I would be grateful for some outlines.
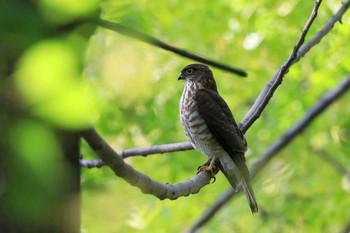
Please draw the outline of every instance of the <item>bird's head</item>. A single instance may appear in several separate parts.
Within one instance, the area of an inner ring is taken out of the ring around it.
[[[179,76],[178,75],[178,80],[185,80],[187,84],[187,82],[193,82],[199,84],[204,88],[207,88],[213,90],[217,90],[216,84],[212,72],[208,66],[201,64],[191,64],[182,69],[182,70]]]

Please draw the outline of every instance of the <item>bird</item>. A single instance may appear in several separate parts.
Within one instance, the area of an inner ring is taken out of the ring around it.
[[[226,177],[234,190],[237,191],[240,183],[245,193],[250,207],[253,214],[258,213],[258,205],[256,201],[253,189],[250,183],[250,176],[249,171],[245,163],[246,162],[244,154],[247,150],[247,142],[242,132],[239,128],[225,100],[219,95],[214,77],[212,71],[207,65],[201,64],[190,64],[183,68],[177,80],[184,80],[184,89],[179,103],[181,124],[187,139],[192,145],[194,149],[198,150],[208,158],[208,162],[199,167],[200,171],[210,171],[215,180],[214,172],[215,174],[218,168]]]

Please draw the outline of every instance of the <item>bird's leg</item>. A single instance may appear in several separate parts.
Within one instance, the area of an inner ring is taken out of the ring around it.
[[[215,165],[215,155],[214,157],[210,159],[206,162],[200,166],[198,168],[197,174],[203,171],[208,172],[210,172],[212,176],[213,180],[214,179],[212,183],[214,183],[216,180],[215,176],[218,171]]]

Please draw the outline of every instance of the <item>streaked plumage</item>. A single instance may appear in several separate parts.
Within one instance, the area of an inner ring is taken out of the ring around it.
[[[249,182],[249,172],[245,164],[245,159],[244,154],[247,149],[247,144],[243,134],[238,127],[228,106],[219,94],[211,71],[208,66],[200,64],[193,64],[185,67],[181,72],[178,79],[185,80],[185,87],[180,102],[180,117],[186,138],[190,141],[194,148],[198,150],[210,159],[215,158],[215,164],[223,173],[227,178],[231,185],[236,190],[239,183],[241,183],[246,195],[251,209],[253,213],[258,212],[258,208],[255,198],[253,190]]]

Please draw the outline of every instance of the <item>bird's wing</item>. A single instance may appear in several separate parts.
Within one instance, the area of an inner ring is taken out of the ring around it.
[[[199,113],[203,118],[208,128],[218,142],[228,154],[240,171],[243,176],[242,185],[248,199],[252,212],[254,213],[258,212],[258,207],[253,190],[249,182],[249,172],[245,162],[244,153],[247,148],[247,144],[243,134],[238,127],[228,106],[219,94],[215,91],[207,89],[200,89],[195,96],[195,100],[197,103],[197,108]],[[216,163],[220,169],[228,179],[232,186],[236,188],[239,181],[237,176],[226,171],[221,161]]]
[[[249,180],[249,173],[247,168],[245,164],[245,160],[244,153],[247,148],[247,144],[243,134],[238,127],[230,110],[227,104],[217,92],[212,90],[206,89],[202,89],[196,92],[195,99],[197,103],[197,108],[199,113],[203,118],[208,128],[218,142],[229,155],[234,162],[241,171],[243,176]]]
[[[234,152],[245,152],[247,148],[247,144],[241,131],[238,127],[230,110],[226,103],[218,93],[212,90],[206,89],[202,89],[196,92],[195,99],[197,103],[197,108],[199,113],[203,118],[210,131],[213,135],[227,152],[231,151]]]

